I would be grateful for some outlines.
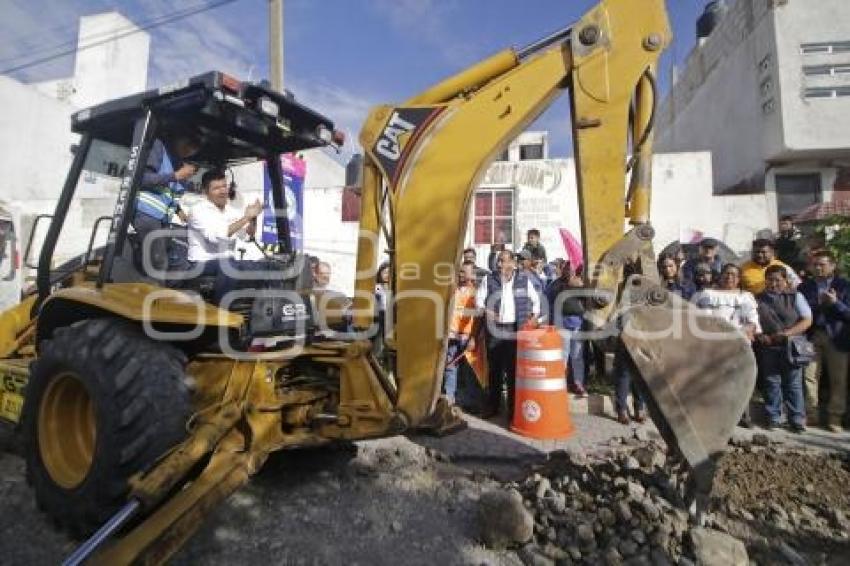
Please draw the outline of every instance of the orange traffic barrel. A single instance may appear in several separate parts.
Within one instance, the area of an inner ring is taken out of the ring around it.
[[[518,331],[514,415],[510,429],[525,436],[540,439],[563,439],[572,435],[574,428],[570,418],[565,364],[560,333],[554,326],[546,326],[534,329],[523,329]]]

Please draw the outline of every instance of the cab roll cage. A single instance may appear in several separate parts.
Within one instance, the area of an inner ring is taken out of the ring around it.
[[[104,255],[97,280],[98,288],[111,281],[112,268],[116,257],[121,255],[127,236],[128,229],[134,213],[136,200],[152,145],[158,133],[159,122],[154,112],[148,107],[141,116],[134,121],[132,141],[125,175],[122,179],[112,217]],[[82,135],[60,195],[39,256],[36,281],[38,296],[34,309],[38,309],[50,293],[53,286],[65,277],[68,273],[52,274],[51,268],[54,252],[75,193],[79,178],[93,142],[93,135],[87,132]],[[279,152],[271,152],[266,157],[271,187],[279,245],[284,254],[292,253],[292,243],[281,169]]]

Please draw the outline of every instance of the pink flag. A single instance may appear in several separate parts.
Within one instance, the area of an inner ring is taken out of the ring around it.
[[[564,228],[560,228],[559,230],[561,238],[573,271],[574,273],[582,266],[584,261],[582,245],[568,229]]]

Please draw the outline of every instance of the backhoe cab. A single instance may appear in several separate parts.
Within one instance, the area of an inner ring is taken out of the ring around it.
[[[180,300],[163,296],[159,302],[178,301],[170,315],[152,319],[142,312],[146,296],[158,285],[196,291],[208,300],[211,278],[185,273],[173,267],[162,271],[151,267],[149,243],[145,243],[131,229],[141,181],[154,141],[159,140],[173,156],[173,148],[189,135],[198,148],[188,160],[201,168],[194,180],[200,180],[200,173],[211,168],[229,169],[231,181],[233,177],[232,167],[262,160],[270,164],[279,164],[281,154],[341,143],[340,133],[334,131],[331,121],[294,100],[291,95],[281,95],[260,84],[243,83],[216,71],[198,76],[182,83],[105,103],[73,114],[71,130],[82,135],[55,213],[47,230],[38,263],[36,310],[39,311],[38,339],[49,338],[53,329],[93,315],[94,311],[105,311],[148,324],[182,326],[195,324],[189,309],[180,306]],[[75,198],[76,189],[81,186],[81,173],[103,155],[122,155],[126,160],[112,217],[101,217],[93,228],[87,252],[52,269],[57,243],[62,237],[65,217]],[[280,166],[266,167],[271,183],[278,243],[274,257],[267,256],[274,274],[267,277],[285,283],[277,286],[288,291],[302,290],[310,285],[309,271],[303,257],[292,251],[289,216]],[[269,331],[281,329],[280,321],[259,320],[266,309],[259,309],[253,320],[249,317],[244,328],[238,329],[244,335],[261,328]],[[217,317],[227,327],[240,322],[224,313],[216,314],[212,308],[198,307],[204,325],[218,326],[213,319]],[[93,248],[101,221],[110,223],[105,246]],[[136,302],[123,300],[123,311],[116,312],[117,305],[104,298],[121,294],[140,298]],[[157,237],[183,239],[185,255],[185,229],[163,230]],[[251,301],[231,305],[233,310],[249,314],[253,309]],[[96,293],[75,288],[78,283],[93,283]]]

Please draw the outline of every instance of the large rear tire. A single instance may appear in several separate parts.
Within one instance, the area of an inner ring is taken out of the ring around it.
[[[124,320],[104,318],[79,322],[56,330],[52,338],[41,343],[39,357],[32,363],[23,412],[23,428],[27,465],[27,477],[33,487],[39,507],[62,528],[79,537],[92,533],[125,502],[129,477],[148,466],[186,436],[186,423],[191,411],[190,393],[184,371],[186,356],[171,345],[156,342],[145,336],[138,327]]]

